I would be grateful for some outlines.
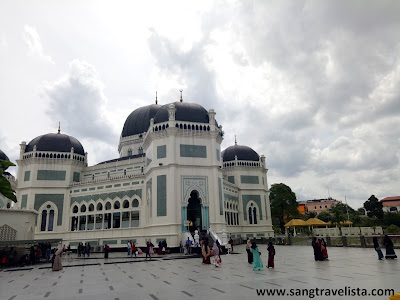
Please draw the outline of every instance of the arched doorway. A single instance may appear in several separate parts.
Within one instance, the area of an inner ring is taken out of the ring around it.
[[[187,219],[190,223],[192,225],[188,227],[190,232],[194,232],[195,230],[199,230],[199,232],[202,228],[202,212],[201,214],[202,208],[201,201],[196,190],[195,190],[191,192],[190,197],[188,201],[187,212]]]

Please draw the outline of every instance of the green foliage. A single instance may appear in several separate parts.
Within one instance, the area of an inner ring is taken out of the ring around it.
[[[364,227],[375,227],[379,225],[380,224],[379,220],[375,217],[363,217],[365,218],[361,218],[361,226]]]
[[[15,202],[16,204],[17,200],[16,195],[15,196],[15,191],[11,188],[11,184],[10,183],[3,175],[4,171],[10,166],[14,166],[16,165],[11,162],[3,160],[0,160],[0,194],[4,195],[7,198]]]
[[[394,225],[400,227],[400,212],[385,212],[384,215],[383,220],[383,224],[387,226]]]
[[[367,212],[367,215],[370,217],[374,217],[374,216],[381,220],[382,220],[384,215],[383,210],[383,204],[373,195],[371,195],[369,199],[365,202],[364,201],[364,205],[363,205]]]
[[[343,207],[340,205],[338,205],[342,203],[338,203],[330,209],[331,215],[331,223],[339,228],[340,235],[342,236],[342,228],[341,230],[342,225],[341,222],[343,222],[347,219],[345,214],[343,212]]]
[[[273,184],[270,189],[270,201],[272,217],[278,218],[279,222],[279,227],[281,228],[281,232],[284,233],[286,228],[284,226],[285,222],[285,218],[291,216],[296,216],[300,215],[297,208],[298,204],[296,200],[296,196],[294,192],[292,192],[291,188],[283,183]]]
[[[307,220],[311,218],[315,218],[317,215],[317,213],[312,211],[310,211],[306,213],[305,216],[306,220]]]
[[[363,208],[358,208],[357,210],[361,215],[365,215],[365,209]]]
[[[386,227],[385,233],[390,234],[400,234],[400,228],[398,226],[391,224],[393,225],[390,225],[387,229]]]
[[[325,222],[329,222],[331,220],[331,216],[329,212],[325,211],[322,212],[317,215],[317,218]]]

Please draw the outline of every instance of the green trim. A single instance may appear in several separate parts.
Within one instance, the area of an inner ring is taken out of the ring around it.
[[[123,186],[129,186],[130,185],[129,181],[128,183],[123,183]]]
[[[235,177],[233,176],[228,176],[228,182],[233,183],[231,184],[235,184]]]
[[[48,201],[53,203],[57,207],[58,211],[57,225],[60,226],[62,225],[63,207],[64,199],[64,194],[35,194],[34,208],[37,212],[43,204]]]
[[[48,170],[38,170],[37,173],[37,180],[50,180],[65,181],[66,177],[66,171]]]
[[[128,240],[121,240],[121,244],[123,245],[128,243],[128,241],[131,241],[136,244],[136,239],[130,239]]]
[[[24,181],[29,181],[30,179],[30,175],[31,171],[25,171],[24,176]]]
[[[163,146],[157,146],[157,159],[166,158],[167,154],[166,153],[166,145],[161,145]]]
[[[115,184],[114,187],[120,187],[122,185],[120,184]]]
[[[167,186],[166,175],[159,175],[161,176],[157,176],[157,216],[166,216],[167,214]]]
[[[80,182],[80,173],[78,172],[74,172],[73,175],[73,182]]]
[[[220,215],[223,215],[223,204],[222,183],[222,179],[220,178],[218,178],[218,187],[219,203],[220,211]]]
[[[263,237],[266,235],[263,233],[257,233],[256,236],[259,237]]]
[[[196,145],[190,145],[180,144],[180,157],[184,157],[203,158],[207,158],[207,151],[206,146]]]
[[[118,240],[103,240],[103,245],[108,244],[118,244]]]
[[[238,201],[238,197],[234,196],[224,193],[224,199],[236,201],[236,202]]]
[[[22,194],[21,208],[26,208],[27,206],[28,194],[24,194],[23,196]]]
[[[82,201],[88,202],[91,200],[97,201],[99,199],[104,200],[108,198],[112,199],[112,200],[116,198],[117,196],[120,200],[121,199],[126,196],[130,197],[131,198],[135,195],[139,196],[140,200],[142,197],[142,189],[138,189],[134,190],[122,191],[116,192],[112,192],[99,194],[87,195],[83,196],[71,197],[70,204],[71,205],[75,202],[79,203],[84,202]]]
[[[241,175],[240,177],[242,185],[243,184],[259,184],[259,177],[257,176],[253,176]]]

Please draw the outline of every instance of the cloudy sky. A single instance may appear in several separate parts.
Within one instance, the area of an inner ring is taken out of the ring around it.
[[[400,1],[194,1],[0,1],[0,97],[1,109],[0,148],[14,161],[18,158],[20,141],[28,142],[39,135],[57,131],[59,120],[62,132],[79,139],[88,153],[90,165],[118,157],[118,141],[126,117],[136,108],[153,103],[157,90],[159,103],[164,104],[179,100],[179,89],[183,89],[184,101],[201,104],[207,109],[214,108],[225,133],[222,150],[233,144],[235,134],[240,145],[248,145],[267,158],[269,184],[282,182],[290,186],[300,200],[330,197],[342,200],[346,197],[349,204],[356,209],[374,193],[379,199],[400,194]]]

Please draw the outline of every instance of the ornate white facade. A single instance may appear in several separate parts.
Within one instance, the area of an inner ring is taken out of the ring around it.
[[[164,106],[152,105],[135,110],[126,120],[118,148],[121,157],[92,166],[87,166],[87,156],[78,140],[64,134],[49,134],[35,138],[28,144],[22,143],[18,166],[17,209],[33,210],[38,212],[34,233],[35,239],[60,238],[73,246],[80,242],[90,242],[92,246],[108,244],[113,247],[124,246],[128,240],[135,240],[140,246],[150,239],[155,245],[160,240],[166,240],[169,246],[178,246],[187,228],[185,220],[191,221],[190,230],[210,228],[219,235],[225,229],[231,237],[273,237],[269,200],[266,163],[264,156],[259,157],[250,147],[234,145],[222,153],[220,148],[223,137],[222,127],[216,123],[214,110],[207,111],[199,105],[177,102]]]

